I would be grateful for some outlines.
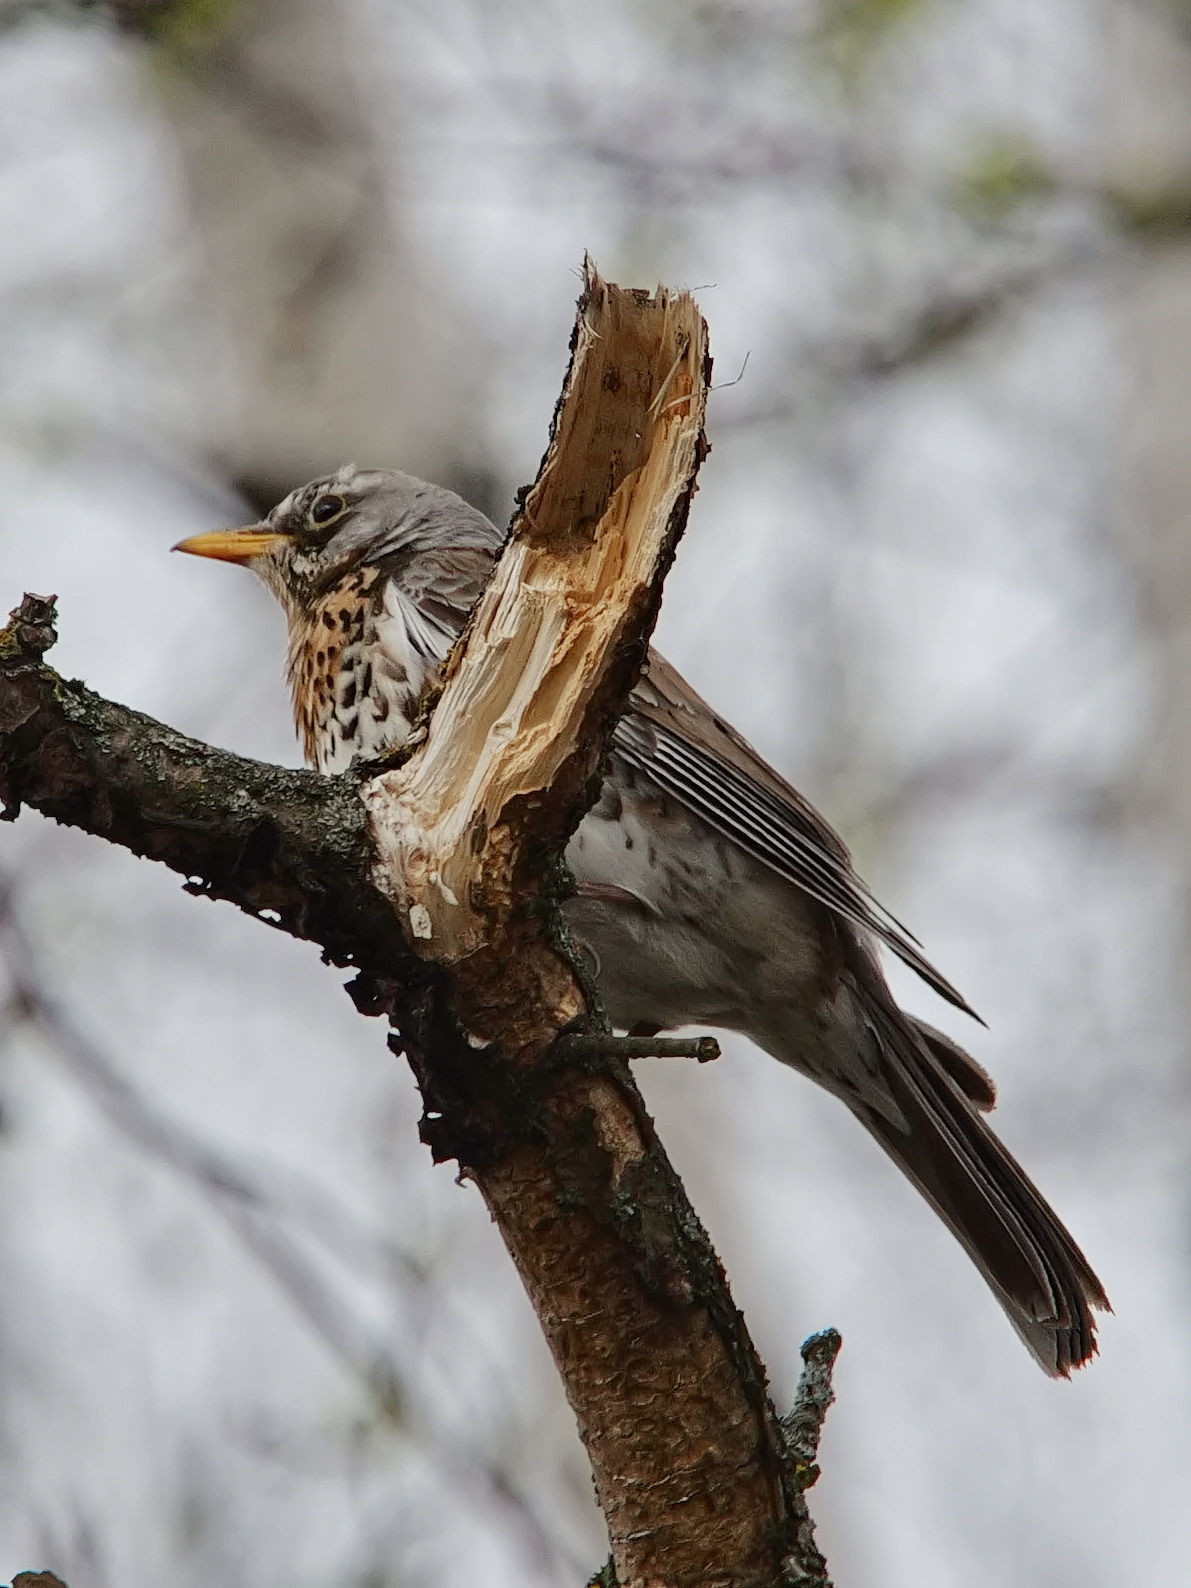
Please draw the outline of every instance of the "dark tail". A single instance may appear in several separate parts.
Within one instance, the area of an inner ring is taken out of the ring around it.
[[[1093,1309],[1111,1310],[1102,1285],[1060,1220],[976,1110],[992,1107],[996,1094],[985,1072],[948,1038],[894,1010],[871,1003],[865,1013],[881,1047],[882,1066],[899,1123],[854,1099],[849,1106],[949,1226],[984,1276],[1025,1344],[1048,1375],[1065,1377],[1092,1358],[1097,1350]]]

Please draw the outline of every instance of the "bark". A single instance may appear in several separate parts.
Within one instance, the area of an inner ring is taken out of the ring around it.
[[[53,637],[53,600],[28,596],[0,638],[0,792],[11,815],[24,803],[173,867],[193,892],[224,899],[322,947],[327,960],[357,968],[350,990],[362,1012],[387,1016],[416,1073],[424,1098],[423,1140],[480,1186],[534,1304],[580,1426],[610,1534],[614,1579],[626,1588],[762,1588],[827,1581],[802,1494],[817,1472],[804,1437],[795,1456],[720,1264],[664,1152],[616,1042],[608,1037],[553,908],[564,881],[556,857],[594,795],[609,735],[636,675],[705,447],[700,427],[709,371],[704,323],[687,295],[624,293],[589,271],[549,449],[494,577],[453,660],[420,744],[405,763],[365,782],[268,767],[203,745],[62,679],[41,660]],[[564,1059],[559,1033],[588,1034]]]

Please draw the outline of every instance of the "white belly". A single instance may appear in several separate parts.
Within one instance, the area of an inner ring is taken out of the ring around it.
[[[563,907],[566,921],[589,955],[612,1022],[623,1029],[643,1024],[668,1027],[697,1022],[746,1031],[755,1028],[758,1005],[781,1004],[820,973],[819,940],[802,895],[616,761],[614,777],[569,844],[566,857],[580,892]]]

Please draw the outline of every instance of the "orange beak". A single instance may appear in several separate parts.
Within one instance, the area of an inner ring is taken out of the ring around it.
[[[176,544],[171,550],[237,563],[245,563],[266,554],[291,538],[259,524],[245,527],[221,529],[192,536]]]

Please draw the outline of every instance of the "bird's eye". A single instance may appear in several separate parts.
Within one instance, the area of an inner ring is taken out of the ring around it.
[[[347,505],[343,498],[337,495],[327,494],[316,498],[309,511],[309,517],[312,523],[320,527],[325,527],[341,516],[347,509]]]

